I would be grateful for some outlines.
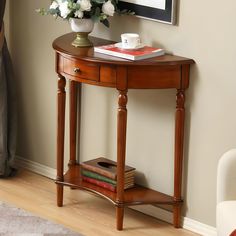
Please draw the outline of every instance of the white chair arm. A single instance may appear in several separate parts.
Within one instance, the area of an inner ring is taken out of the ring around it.
[[[217,223],[217,236],[229,236],[236,228],[236,224],[235,220],[236,216],[236,201],[224,201],[217,204],[216,225]]]
[[[236,200],[236,149],[232,149],[224,154],[220,159],[218,164],[217,177],[217,203],[224,201],[232,200]]]

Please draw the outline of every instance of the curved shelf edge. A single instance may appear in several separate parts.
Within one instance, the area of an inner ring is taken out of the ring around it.
[[[75,166],[70,166],[68,170],[64,176],[64,180],[60,181],[56,180],[55,183],[70,187],[87,191],[93,193],[102,197],[108,200],[116,206],[126,206],[146,204],[156,204],[175,205],[182,204],[182,201],[175,201],[173,197],[157,191],[138,185],[136,185],[132,188],[128,189],[124,191],[124,202],[117,202],[116,198],[117,194],[116,192],[113,192],[93,184],[82,181],[80,171],[80,165],[73,165]]]

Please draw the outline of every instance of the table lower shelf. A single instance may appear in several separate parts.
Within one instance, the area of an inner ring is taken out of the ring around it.
[[[157,191],[138,185],[136,185],[132,188],[128,189],[124,191],[124,203],[117,203],[117,193],[108,190],[98,186],[89,183],[81,180],[81,176],[80,165],[74,165],[70,166],[67,172],[64,176],[64,181],[56,181],[57,184],[68,186],[75,188],[83,189],[94,193],[99,195],[107,199],[116,205],[122,205],[127,206],[131,205],[150,204],[163,204],[172,205],[181,204],[183,201],[175,201],[173,197]]]

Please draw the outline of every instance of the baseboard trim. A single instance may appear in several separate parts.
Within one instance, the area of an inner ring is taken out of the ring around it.
[[[49,178],[51,179],[55,179],[56,177],[56,169],[51,168],[47,166],[40,164],[36,162],[31,161],[18,156],[17,155],[15,162],[16,166],[20,168],[23,168],[29,170],[33,172]]]
[[[217,232],[215,227],[210,226],[197,221],[186,217],[183,217],[183,228],[199,234],[205,236],[217,236]]]
[[[21,157],[17,157],[16,160],[16,164],[19,168],[23,168],[51,179],[55,179],[56,175],[56,170],[52,168],[46,166],[23,158]],[[213,227],[202,223],[198,221],[191,219],[187,217],[182,217],[182,226],[183,228],[188,230],[199,234],[205,236],[215,236],[217,235],[216,230],[217,229]],[[150,205],[140,205],[136,206],[129,207],[131,208],[138,211],[151,216],[159,219],[169,223],[172,223],[172,213],[163,209]]]
[[[172,213],[168,211],[152,205],[138,205],[134,206],[130,206],[130,208],[143,213],[145,214],[153,217],[159,219],[168,223],[172,223]]]
[[[187,217],[182,217],[182,226],[183,228],[192,232],[194,232],[204,236],[215,236],[217,235],[216,230],[217,229],[213,227],[202,223],[198,221],[191,219]],[[156,207],[152,205],[140,205],[136,206],[129,207],[131,208],[138,211],[164,221],[168,223],[172,223],[172,213],[166,210]]]

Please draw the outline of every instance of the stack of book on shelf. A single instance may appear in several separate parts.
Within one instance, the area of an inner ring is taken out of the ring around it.
[[[81,173],[83,181],[85,181],[104,188],[114,192],[116,192],[117,180],[117,163],[111,160],[101,157],[100,158],[94,159],[81,163]],[[135,168],[129,166],[125,166],[125,182],[124,189],[126,189],[130,188],[134,186],[134,174]]]

